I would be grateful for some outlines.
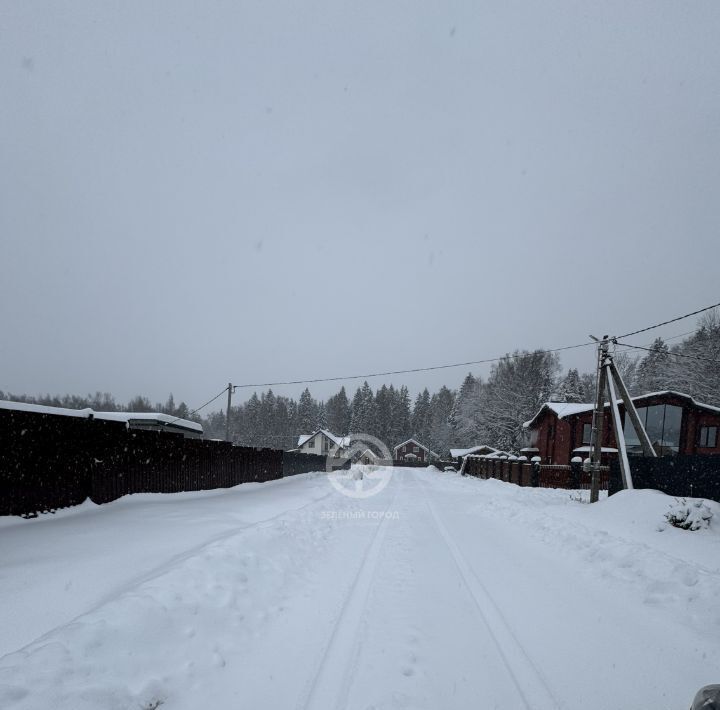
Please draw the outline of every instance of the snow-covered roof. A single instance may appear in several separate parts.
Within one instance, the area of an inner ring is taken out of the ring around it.
[[[203,428],[199,423],[184,419],[179,419],[170,415],[151,412],[142,413],[134,412],[97,412],[89,408],[79,410],[18,402],[0,400],[0,409],[6,409],[36,413],[84,418],[91,418],[128,423],[132,421],[139,421],[154,422],[165,425],[172,425],[179,428],[192,430],[202,434]]]
[[[350,444],[350,437],[340,437],[335,435],[329,431],[324,429],[320,429],[308,435],[299,435],[297,447],[300,447],[318,434],[322,433],[338,447],[347,448]]]
[[[374,458],[378,458],[374,451],[372,451],[369,447],[362,452],[360,456],[363,457],[367,455],[371,456]]]
[[[159,423],[167,426],[171,425],[175,427],[192,430],[202,434],[203,430],[202,425],[196,422],[161,413],[147,412],[142,413],[138,412],[94,412],[94,418],[111,421],[117,421],[127,423],[134,421]]]
[[[93,414],[93,410],[89,408],[79,410],[26,403],[4,400],[0,400],[0,409],[5,409],[44,414],[50,414],[66,416],[70,416],[84,418],[89,418],[90,414]]]
[[[401,447],[409,443],[413,443],[434,456],[439,458],[438,454],[437,454],[416,440],[412,438],[406,440],[394,447],[393,452],[395,452]]]
[[[450,453],[452,458],[456,458],[474,454],[481,450],[486,450],[490,453],[498,450],[493,447],[486,445],[479,445],[473,447],[462,449],[450,449]]]
[[[532,426],[543,412],[547,410],[553,411],[560,419],[582,413],[591,411],[595,408],[593,403],[578,403],[546,402],[531,420],[523,423],[523,428],[528,428]],[[709,411],[720,413],[720,408],[714,406],[699,402],[689,395],[671,390],[665,390],[638,395],[631,397],[633,402],[660,396],[673,396],[685,399],[693,406]],[[604,407],[609,407],[610,403],[608,401],[604,403]],[[617,403],[622,405],[622,400],[618,398]]]

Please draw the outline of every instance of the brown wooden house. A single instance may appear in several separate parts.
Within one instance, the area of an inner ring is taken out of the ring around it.
[[[409,439],[393,448],[393,457],[395,461],[424,462],[426,463],[439,458],[439,456],[428,448],[414,439]]]
[[[641,420],[658,455],[693,454],[720,454],[720,408],[698,402],[688,395],[672,391],[645,394],[632,398]],[[593,404],[547,402],[532,419],[524,424],[528,434],[528,446],[520,452],[530,457],[538,455],[543,463],[568,464],[574,456],[588,457],[590,450]],[[617,455],[617,444],[609,410],[610,406],[606,402],[605,409],[602,447],[604,461]],[[619,403],[624,435],[629,454],[642,454],[640,443],[629,418],[625,416],[624,405]]]

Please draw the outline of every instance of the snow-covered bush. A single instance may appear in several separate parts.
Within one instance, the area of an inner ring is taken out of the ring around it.
[[[668,522],[675,527],[693,531],[708,528],[713,514],[709,507],[705,504],[703,500],[692,500],[689,502],[684,498],[676,498],[674,503],[670,505],[670,510],[664,514]]]

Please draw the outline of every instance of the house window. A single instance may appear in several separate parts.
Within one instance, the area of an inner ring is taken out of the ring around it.
[[[705,426],[699,428],[699,437],[698,446],[705,448],[715,448],[717,445],[717,436],[718,426]]]
[[[582,444],[584,445],[592,443],[592,423],[583,423]]]
[[[675,454],[679,452],[680,442],[680,434],[682,418],[682,408],[674,405],[655,405],[653,406],[636,408],[639,418],[644,427],[657,454],[662,455]],[[625,415],[624,432],[628,453],[643,453],[639,438],[632,424],[630,417]]]
[[[310,448],[314,448],[315,447],[315,443],[314,439],[313,439],[309,441],[307,445],[309,449]]]
[[[414,446],[413,448],[413,452],[415,453],[419,453],[419,448],[418,446]]]

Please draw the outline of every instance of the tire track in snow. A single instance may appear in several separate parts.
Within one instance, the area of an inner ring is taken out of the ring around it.
[[[462,553],[452,536],[438,514],[420,478],[415,476],[435,527],[447,546],[462,581],[474,602],[478,617],[486,628],[521,699],[524,707],[528,710],[556,710],[563,707],[550,688],[542,673],[518,639],[491,595]]]
[[[372,535],[371,541],[366,549],[356,575],[346,593],[339,611],[333,622],[330,635],[321,653],[314,676],[296,705],[297,710],[340,710],[346,706],[351,682],[350,673],[359,653],[358,642],[358,631],[363,619],[384,539],[388,520],[387,514],[393,506],[398,496],[397,489]]]
[[[295,508],[289,508],[262,520],[238,525],[206,538],[201,542],[172,555],[160,563],[142,573],[129,578],[110,589],[97,600],[69,619],[48,629],[33,639],[6,653],[0,654],[0,660],[8,656],[21,651],[34,643],[48,637],[60,628],[73,624],[86,615],[97,611],[123,594],[131,591],[142,585],[155,579],[172,570],[184,562],[219,543],[236,538],[240,538],[257,530],[270,529],[284,518],[299,514],[333,495],[332,491]]]

